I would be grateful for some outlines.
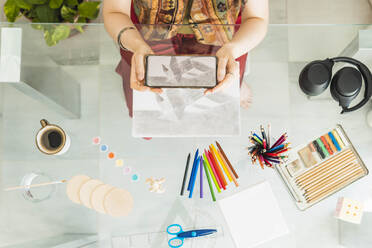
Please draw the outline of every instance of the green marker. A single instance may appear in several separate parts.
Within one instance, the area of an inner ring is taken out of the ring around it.
[[[206,163],[204,159],[203,160],[204,170],[207,177],[208,182],[211,194],[213,201],[217,201],[216,200],[213,189],[211,181],[208,170],[207,169]]]
[[[203,160],[207,165],[209,173],[212,175],[212,178],[214,182],[218,192],[219,194],[221,191],[221,190],[218,184],[214,174],[212,171],[211,167],[207,159],[205,154],[203,154],[203,158],[204,158]]]

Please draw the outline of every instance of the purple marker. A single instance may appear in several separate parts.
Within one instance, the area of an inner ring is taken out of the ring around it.
[[[203,158],[204,157],[200,156],[200,198],[203,198]]]

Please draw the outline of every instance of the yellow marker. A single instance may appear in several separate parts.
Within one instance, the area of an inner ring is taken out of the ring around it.
[[[208,159],[207,159],[205,154],[203,154],[204,161],[206,164],[209,172],[212,176],[212,178],[217,189],[218,193],[222,192],[221,191],[221,190],[217,182],[214,174],[208,161]]]
[[[213,144],[211,144],[212,151],[217,158],[220,163],[222,167],[230,182],[232,181],[232,178],[229,172],[226,167],[226,166],[220,157],[219,154]]]
[[[332,133],[335,137],[341,148],[342,150],[345,146],[342,141],[340,137],[336,131],[337,130],[332,130]]]

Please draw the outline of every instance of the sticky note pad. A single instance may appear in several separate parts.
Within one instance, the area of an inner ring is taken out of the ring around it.
[[[226,222],[236,246],[236,248],[246,248],[253,247],[287,234],[289,233],[286,223],[273,193],[269,183],[265,181],[233,195],[218,201],[220,209],[225,218]]]
[[[361,222],[362,217],[363,213],[363,205],[361,202],[347,198],[343,197],[340,197],[338,201],[335,214],[335,217],[344,221],[351,222],[351,223],[360,224]]]

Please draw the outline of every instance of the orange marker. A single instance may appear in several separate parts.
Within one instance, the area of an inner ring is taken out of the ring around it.
[[[213,144],[212,143],[210,147],[215,156],[218,160],[222,167],[224,171],[227,176],[228,179],[231,183],[232,179],[232,178],[229,171],[227,170],[226,165],[222,160],[219,154]]]

